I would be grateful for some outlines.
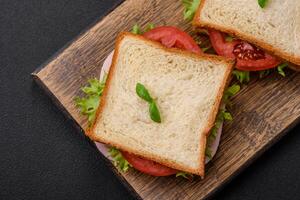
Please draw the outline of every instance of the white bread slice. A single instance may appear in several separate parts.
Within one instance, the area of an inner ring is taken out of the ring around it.
[[[270,53],[297,65],[300,65],[300,0],[270,0],[265,8],[260,7],[257,0],[201,0],[201,3],[193,21],[194,25],[202,27],[210,27],[236,36],[244,40],[254,44],[264,49]]]
[[[156,42],[148,40],[141,36],[125,33],[118,36],[112,65],[107,80],[106,87],[102,96],[95,123],[91,130],[85,133],[93,140],[105,143],[176,169],[204,176],[204,167],[206,140],[206,135],[213,125],[225,87],[230,75],[234,62],[230,60],[215,56],[198,55],[175,49],[168,49]],[[138,82],[144,84],[156,101],[160,111],[162,122],[157,124],[150,119],[148,108],[148,103],[138,97],[134,88]]]

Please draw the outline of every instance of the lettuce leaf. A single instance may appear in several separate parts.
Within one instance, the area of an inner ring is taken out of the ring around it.
[[[137,34],[140,35],[151,30],[155,28],[155,27],[154,23],[148,23],[143,31],[142,28],[137,24],[134,25],[131,31],[131,33]]]
[[[248,83],[250,80],[250,73],[249,71],[245,71],[233,70],[232,74],[233,72],[233,74],[236,78],[241,84],[246,83]]]
[[[281,64],[277,67],[277,69],[278,73],[282,76],[285,77],[286,75],[284,71],[285,68],[288,67],[288,63],[283,63]]]
[[[177,172],[176,175],[176,177],[181,177],[189,180],[192,181],[194,177],[194,175],[186,172]]]
[[[119,150],[114,147],[110,147],[110,149],[108,151],[113,161],[113,163],[117,168],[123,172],[127,172],[130,167],[132,167],[129,162],[125,159]]]
[[[184,10],[184,20],[192,21],[191,20],[193,19],[196,12],[199,6],[201,0],[182,0],[182,3],[185,9]]]
[[[86,86],[81,89],[85,96],[81,98],[79,97],[75,97],[75,103],[76,107],[80,109],[81,114],[87,116],[89,124],[91,126],[94,121],[96,112],[99,105],[100,100],[100,96],[102,95],[105,85],[106,77],[105,75],[104,81],[100,81],[96,78],[88,80],[88,85]]]
[[[225,107],[220,109],[216,118],[215,124],[214,125],[207,139],[207,144],[205,152],[205,154],[210,160],[212,157],[212,151],[210,148],[210,147],[215,140],[217,136],[218,131],[221,125],[224,121],[232,121],[233,119],[232,115],[227,111],[226,107],[231,104],[230,99],[232,97],[236,95],[240,90],[240,86],[236,84],[233,85],[229,87],[228,87],[224,94],[222,102],[225,103]]]

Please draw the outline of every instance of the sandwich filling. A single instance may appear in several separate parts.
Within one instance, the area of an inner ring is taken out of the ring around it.
[[[213,12],[218,6],[217,2],[205,0],[183,0],[182,2],[185,9],[183,17],[188,21],[193,21],[193,24],[197,27],[203,28],[208,37],[204,36],[199,43],[202,47],[201,49],[205,52],[215,54],[236,60],[236,68],[233,72],[237,79],[242,84],[250,81],[250,72],[258,72],[260,79],[270,74],[273,70],[278,72],[281,76],[285,76],[284,69],[288,67],[297,71],[297,68],[292,66],[287,62],[281,60],[255,45],[240,39],[231,36],[225,33],[218,31],[220,30],[225,31],[225,29],[217,28],[219,26],[212,26],[219,24],[215,21],[227,20],[230,15],[215,16],[215,14],[220,12]],[[264,10],[267,1],[259,1],[257,2],[251,2],[251,8],[255,10],[260,6],[259,14],[263,15],[267,14]],[[222,9],[220,10],[223,12],[231,12],[232,7],[223,8],[225,4],[230,4],[230,1],[218,1],[221,5]],[[251,21],[254,25],[253,20],[248,19],[249,22],[244,23],[245,27],[247,23],[251,25]],[[246,19],[242,17],[238,17],[239,14],[234,11],[236,18]],[[235,28],[237,28],[238,24],[234,23]],[[212,29],[212,27],[216,28],[219,30]],[[211,8],[215,6],[217,7],[215,9]],[[252,11],[248,13],[251,16]],[[264,22],[268,22],[267,18]],[[212,22],[210,24],[206,21]],[[279,2],[278,5],[282,5]]]
[[[150,160],[145,159],[139,156],[123,151],[117,149],[101,143],[96,143],[97,148],[107,157],[111,159],[124,171],[125,171],[131,166],[144,173],[156,176],[167,176],[175,174],[178,176],[182,176],[186,178],[190,177],[188,173],[182,172],[165,166]],[[198,54],[204,53],[191,36],[175,27],[166,26],[164,27],[153,28],[142,35],[148,39],[156,41],[169,48],[178,48]],[[214,126],[211,130],[209,136],[208,134],[207,142],[205,163],[208,163],[216,153],[218,148],[222,131],[223,121],[232,119],[230,113],[226,112],[225,105],[221,107]],[[81,112],[89,116],[89,121],[92,123],[94,119],[97,108],[99,104],[99,98],[102,92],[99,95],[97,92],[94,94],[98,95],[98,99],[94,98],[95,102],[89,102],[89,99],[79,98],[76,101],[77,106],[81,108]],[[90,89],[102,91],[105,83],[106,75],[111,65],[114,52],[111,53],[104,62],[100,76],[100,81],[98,85],[94,81],[90,81],[90,88],[83,88],[83,92]],[[228,99],[239,91],[240,88],[235,86],[229,87],[229,93],[225,93],[223,99],[223,103],[226,104]],[[137,34],[142,32],[136,29]],[[93,95],[90,92],[89,95]]]

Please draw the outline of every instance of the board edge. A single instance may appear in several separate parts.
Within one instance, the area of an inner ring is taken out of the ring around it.
[[[299,118],[297,118],[284,129],[278,134],[269,141],[266,145],[258,151],[251,157],[238,169],[230,176],[226,179],[217,187],[207,194],[208,195],[203,196],[204,199],[211,199],[227,185],[233,180],[235,179],[251,165],[256,161],[273,146],[277,143],[285,136],[294,128],[300,123],[300,116],[297,117]]]

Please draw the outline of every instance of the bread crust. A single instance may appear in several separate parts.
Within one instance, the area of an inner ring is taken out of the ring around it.
[[[149,159],[166,166],[179,170],[191,173],[196,174],[204,178],[205,170],[205,157],[206,141],[207,135],[214,124],[216,116],[218,112],[222,97],[227,83],[230,77],[230,74],[233,68],[235,61],[222,57],[214,55],[202,54],[200,55],[186,51],[178,49],[165,47],[158,42],[149,40],[142,36],[126,32],[123,32],[118,35],[115,46],[115,51],[111,67],[107,77],[106,83],[96,115],[95,122],[91,128],[85,131],[86,134],[91,140],[103,143],[108,144],[124,151],[135,154],[144,158]],[[199,160],[200,165],[196,168],[190,168],[163,158],[159,156],[148,153],[141,152],[129,147],[122,144],[113,142],[100,137],[95,134],[95,128],[97,123],[102,116],[101,115],[106,103],[106,98],[108,94],[110,86],[111,81],[115,71],[115,68],[119,52],[121,41],[126,37],[131,37],[138,38],[143,41],[163,50],[167,52],[182,54],[192,58],[203,59],[212,61],[217,62],[223,62],[227,67],[226,73],[226,77],[223,82],[219,89],[216,102],[212,111],[209,115],[207,126],[205,128],[199,139],[201,143],[200,144]]]
[[[206,22],[199,17],[202,15],[200,15],[205,3],[206,3],[206,0],[201,0],[200,4],[197,10],[194,18],[192,22],[193,25],[197,27],[206,28],[210,28],[221,31],[222,32],[230,34],[248,42],[249,42],[263,49],[267,52],[274,56],[279,58],[279,60],[285,60],[292,63],[298,65],[295,67],[300,68],[300,56],[294,56],[288,53],[282,51],[282,50],[272,46],[261,40],[257,39],[253,36],[245,33],[243,33],[237,30],[228,28],[226,26],[222,26],[207,22]]]

